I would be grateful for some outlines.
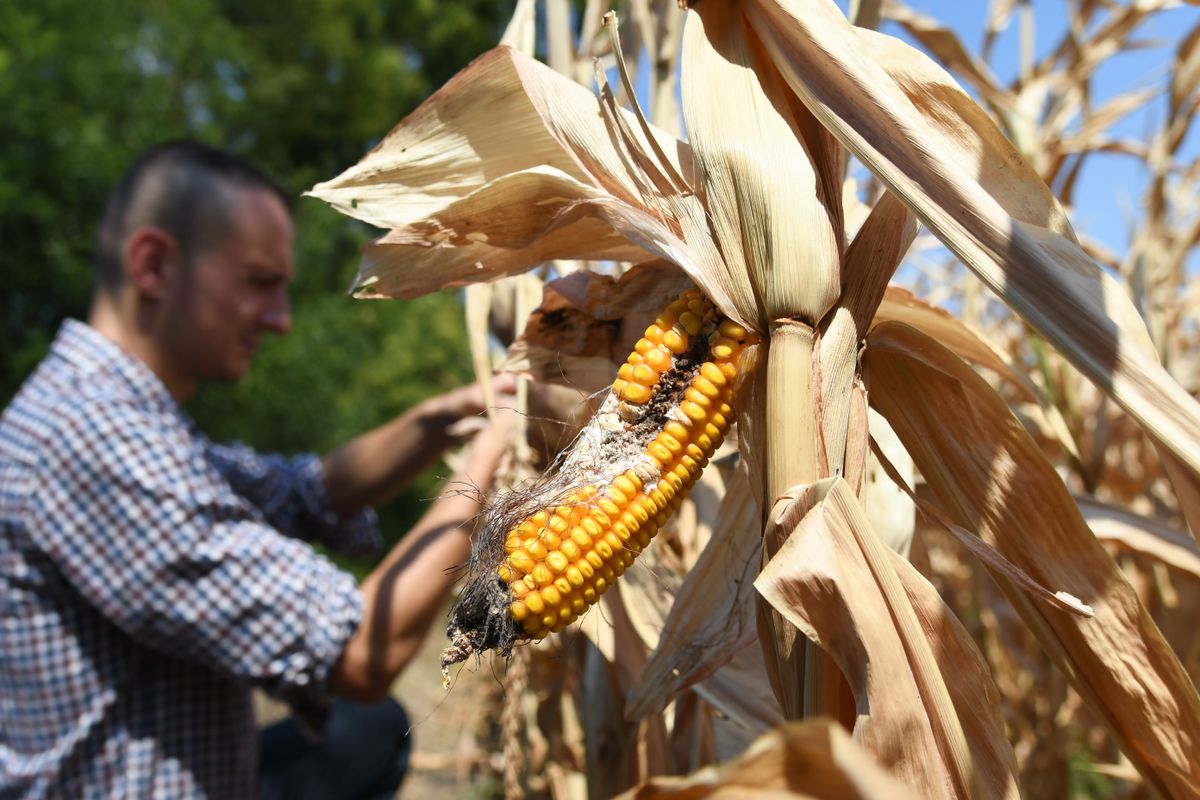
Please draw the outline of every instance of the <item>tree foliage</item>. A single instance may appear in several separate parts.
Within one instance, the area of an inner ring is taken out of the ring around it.
[[[106,1],[46,0],[38,3],[0,3],[0,160],[0,267],[4,288],[0,311],[0,401],[6,402],[45,351],[63,317],[86,315],[90,293],[93,230],[107,192],[137,153],[165,139],[188,136],[229,149],[264,167],[295,194],[353,163],[403,114],[476,54],[493,44],[509,11],[499,0],[471,0],[447,6],[427,0],[259,0]],[[190,407],[204,429],[219,438],[234,438],[283,452],[325,447],[398,413],[425,395],[464,381],[469,372],[458,300],[447,295],[412,304],[361,304],[343,295],[357,262],[357,249],[373,232],[311,201],[297,203],[297,276],[292,295],[296,323],[290,336],[268,343],[247,380],[235,387],[207,387]],[[435,492],[428,478],[384,516],[393,531],[421,510],[415,499]]]

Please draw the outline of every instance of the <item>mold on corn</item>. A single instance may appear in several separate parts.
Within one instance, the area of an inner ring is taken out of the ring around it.
[[[538,639],[560,630],[585,613],[630,566],[675,511],[723,439],[733,419],[733,402],[742,352],[756,337],[721,314],[698,290],[689,290],[672,303],[646,330],[619,372],[601,408],[554,470],[537,485],[500,501],[488,514],[473,551],[474,572],[451,614],[448,630],[452,643],[442,655],[443,668],[489,648],[507,654],[515,641],[524,638]]]

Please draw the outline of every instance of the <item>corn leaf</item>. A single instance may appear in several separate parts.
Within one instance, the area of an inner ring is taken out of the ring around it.
[[[1142,345],[1148,338],[1141,320],[1123,292],[1075,245],[1064,215],[1043,183],[949,76],[924,55],[888,37],[851,27],[834,3],[823,0],[754,0],[743,5],[752,26],[793,90],[822,123],[921,218],[922,222],[990,287],[1185,464],[1193,477],[1200,464],[1200,407],[1163,369]]]
[[[660,712],[675,694],[716,671],[756,637],[752,583],[759,566],[760,533],[758,505],[749,491],[748,477],[743,468],[733,470],[720,507],[712,538],[676,593],[674,602],[662,628],[657,647],[650,657],[640,679],[627,696],[627,712],[633,719]]]
[[[834,657],[850,684],[859,713],[854,736],[894,775],[925,797],[1017,797],[1016,764],[999,715],[998,695],[982,658],[965,630],[931,587],[908,563],[886,547],[872,530],[861,506],[846,481],[834,478],[823,499],[806,513],[789,498],[778,501],[768,524],[789,536],[754,584],[772,606]]]
[[[834,722],[819,719],[784,725],[763,736],[735,760],[721,766],[705,768],[688,777],[654,777],[639,787],[620,796],[620,800],[760,800],[771,798],[808,798],[824,800],[910,800],[919,796],[891,777]]]
[[[1107,722],[1122,749],[1150,784],[1166,796],[1195,796],[1200,790],[1200,764],[1193,756],[1200,744],[1200,697],[1169,646],[1116,565],[1090,531],[1056,472],[998,395],[953,353],[914,329],[896,322],[876,326],[868,337],[864,367],[874,407],[887,418],[946,513],[960,526],[973,531],[1040,584],[1064,591],[1092,606],[1095,617],[1088,620],[1034,603],[1004,577],[993,576],[1038,639],[1087,702]]]
[[[1108,542],[1123,550],[1147,555],[1171,567],[1200,578],[1200,547],[1186,532],[1170,526],[1161,521],[1144,517],[1087,496],[1087,498],[1078,498],[1080,509],[1089,527],[1101,541]]]

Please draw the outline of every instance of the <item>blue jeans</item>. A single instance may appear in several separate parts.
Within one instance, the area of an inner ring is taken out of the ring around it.
[[[295,722],[289,717],[262,730],[259,783],[261,800],[373,800],[394,797],[407,769],[410,751],[409,724],[403,708],[391,698],[377,705],[366,705],[337,700],[320,740],[314,742],[305,737]]]

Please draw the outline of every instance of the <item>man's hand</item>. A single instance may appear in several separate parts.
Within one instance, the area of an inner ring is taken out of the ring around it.
[[[454,440],[453,427],[465,418],[481,414],[484,410],[483,390],[475,383],[428,399],[388,423],[358,437],[325,457],[323,480],[331,505],[341,516],[356,513],[364,508],[382,503],[402,490],[427,467],[436,461]],[[514,407],[516,381],[513,375],[498,375],[493,381],[497,408]]]

